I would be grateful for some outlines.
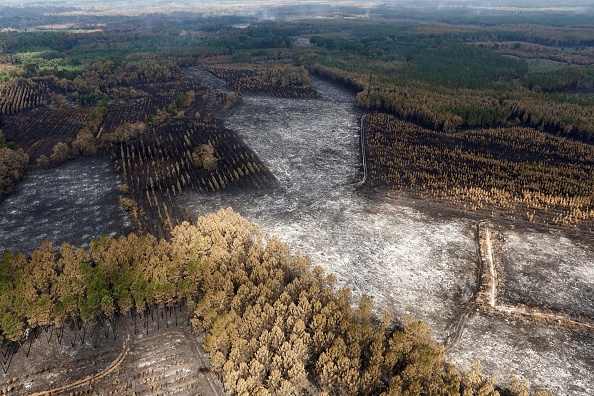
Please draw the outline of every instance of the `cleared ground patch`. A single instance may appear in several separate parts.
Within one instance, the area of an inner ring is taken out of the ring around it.
[[[502,288],[500,296],[503,302],[510,304],[523,304],[542,307],[557,311],[561,311],[573,315],[594,318],[594,252],[591,246],[579,244],[563,236],[533,232],[505,231],[505,241],[502,248],[502,260],[505,270],[505,282]]]
[[[185,309],[177,313],[173,309],[155,311],[145,317],[137,315],[135,321],[130,315],[114,320],[93,320],[86,324],[72,324],[63,330],[55,329],[39,330],[36,338],[24,343],[13,356],[8,373],[0,373],[1,389],[10,395],[69,395],[106,394],[167,395],[171,394],[217,396],[225,394],[222,385],[210,370],[208,357],[201,347],[201,341],[193,333],[188,323]]]
[[[16,188],[14,192],[0,203],[0,252],[5,249],[29,253],[47,239],[57,246],[67,242],[77,246],[86,246],[92,238],[104,235],[114,235],[124,233],[130,229],[130,221],[120,205],[118,187],[121,182],[118,174],[113,171],[109,159],[103,156],[89,158],[84,157],[50,170],[30,173]]]
[[[594,364],[594,342],[591,335],[518,320],[503,315],[480,313],[469,318],[465,329],[459,342],[448,352],[456,364],[471,366],[475,360],[480,360],[485,373],[496,375],[498,383],[505,384],[511,373],[528,380],[533,389],[545,388],[557,396],[574,395],[588,395],[594,393],[594,380],[591,375]]]

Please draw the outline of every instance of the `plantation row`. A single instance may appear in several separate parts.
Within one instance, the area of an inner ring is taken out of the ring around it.
[[[6,83],[0,83],[0,115],[5,115],[14,114],[29,109],[38,107],[46,103],[48,98],[46,92],[46,88],[43,84],[34,82],[26,79],[14,79]]]
[[[170,97],[154,97],[150,96],[134,100],[132,103],[127,104],[111,105],[109,108],[104,121],[101,127],[102,133],[111,133],[118,127],[124,124],[132,124],[140,122],[145,122],[149,114],[155,113],[159,109],[165,108],[171,104],[174,99]]]
[[[370,176],[372,181],[399,189],[409,189],[428,197],[447,199],[471,209],[490,208],[504,213],[511,217],[518,217],[543,223],[552,222],[565,225],[578,225],[590,230],[594,228],[594,146],[551,136],[533,129],[513,127],[450,133],[427,130],[384,114],[376,114],[369,117],[367,143],[369,148]]]
[[[184,300],[193,313],[192,324],[196,330],[206,330],[205,345],[214,369],[222,378],[230,395],[310,394],[321,391],[327,394],[350,395],[440,394],[497,396],[494,380],[481,373],[480,363],[471,370],[460,372],[446,357],[443,346],[432,340],[429,331],[422,323],[408,319],[399,328],[387,314],[379,322],[372,319],[372,300],[363,297],[355,310],[349,289],[335,290],[333,278],[325,276],[319,267],[311,269],[309,259],[291,253],[288,246],[273,238],[264,237],[257,227],[229,210],[199,219],[196,226],[185,223],[175,228],[170,242],[147,235],[112,238],[105,237],[91,242],[90,252],[64,244],[57,253],[47,242],[28,259],[17,253],[5,253],[0,262],[2,289],[7,292],[0,301],[0,335],[9,340],[23,340],[24,328],[55,324],[59,329],[69,317],[80,317],[85,322],[98,315],[110,318],[117,312],[125,314],[134,308],[141,313],[148,306],[171,307]],[[515,380],[510,383],[510,396],[527,395],[525,387]],[[543,391],[537,391],[535,395],[549,395]]]
[[[50,156],[52,152],[52,148],[59,142],[70,143],[76,139],[77,133],[87,125],[91,120],[91,108],[78,107],[80,108],[63,108],[55,109],[45,108],[37,109],[4,118],[5,132],[8,139],[15,142],[26,151],[30,158],[30,161],[33,165],[41,155]]]
[[[120,145],[114,149],[116,160],[116,169],[123,173],[128,187],[144,218],[139,221],[142,227],[158,235],[166,236],[174,226],[187,219],[187,215],[179,210],[174,197],[188,190],[200,192],[212,192],[224,189],[234,185],[264,185],[268,183],[270,175],[258,158],[246,147],[240,141],[233,132],[221,128],[215,121],[202,118],[193,120],[184,117],[171,119],[162,126],[152,129],[138,139]],[[199,151],[208,146],[212,149],[207,163]],[[250,182],[243,182],[244,178],[249,178]]]
[[[229,184],[247,175],[260,173],[265,171],[261,164],[254,154],[245,150],[238,142],[237,138],[229,131],[220,131],[215,125],[197,120],[190,121],[183,119],[174,121],[166,126],[141,137],[140,141],[120,146],[120,155],[118,159],[124,176],[131,175],[149,183],[139,185],[141,189],[146,189],[148,184],[152,190],[164,191],[170,188],[172,193],[181,193],[182,187],[187,186],[203,191],[214,191],[225,188]],[[194,148],[209,144],[213,146],[218,160],[214,173],[197,165],[193,155]]]
[[[133,91],[136,96],[141,97],[129,103],[123,103],[117,96],[110,102],[107,96],[96,107],[80,106],[73,108],[64,107],[54,108],[43,108],[4,117],[4,122],[7,138],[22,147],[29,155],[31,164],[36,164],[42,167],[59,164],[80,153],[93,154],[101,147],[103,141],[94,139],[95,136],[108,135],[124,124],[143,122],[151,115],[162,109],[178,110],[169,108],[176,103],[176,98],[183,88],[193,88],[196,84],[181,78],[178,82],[146,84]],[[64,144],[71,147],[71,153],[64,153]],[[54,148],[60,143],[58,148],[61,153],[56,153],[53,160]]]
[[[174,97],[181,92],[187,92],[195,90],[205,89],[197,83],[183,74],[180,73],[175,75],[176,79],[172,81],[147,84],[140,84],[133,86],[134,90],[138,92],[140,97],[146,95],[150,97]]]
[[[305,69],[289,65],[280,64],[266,65],[240,64],[231,64],[227,65],[205,65],[204,69],[223,80],[237,92],[258,92],[270,94],[274,96],[278,96],[312,98],[318,96],[314,88],[310,85],[308,73]]]
[[[111,87],[128,87],[140,84],[164,83],[173,80],[176,66],[171,60],[165,59],[159,59],[148,54],[137,60],[125,60],[118,66],[112,60],[102,61],[97,61],[86,66],[82,76],[78,76],[72,80],[76,91],[92,93],[98,90],[104,91]]]
[[[362,90],[366,87],[369,87],[370,81],[369,77],[355,72],[345,70],[340,68],[323,65],[319,63],[312,63],[307,65],[309,71],[329,80],[337,83],[357,92]]]
[[[519,125],[536,128],[554,134],[561,134],[570,138],[587,142],[594,141],[594,106],[549,101],[545,94],[518,95],[514,94],[497,99],[487,92],[483,93],[468,91],[460,91],[453,95],[433,92],[412,88],[395,88],[365,89],[357,95],[357,104],[367,110],[389,112],[403,119],[417,123],[425,127],[445,131],[468,128]]]

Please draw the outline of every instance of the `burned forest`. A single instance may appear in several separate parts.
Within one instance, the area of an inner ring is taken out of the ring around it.
[[[28,5],[0,1],[0,388],[2,395],[405,395],[574,396],[593,393],[594,277],[594,10],[589,6],[498,6],[410,4],[352,4],[337,0],[322,4],[205,4],[146,2],[42,2]]]

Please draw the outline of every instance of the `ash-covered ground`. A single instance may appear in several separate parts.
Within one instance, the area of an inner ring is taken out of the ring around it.
[[[558,396],[581,396],[594,394],[594,380],[592,376],[594,368],[594,342],[593,335],[566,330],[558,327],[541,325],[530,322],[524,322],[497,314],[477,313],[469,318],[460,341],[449,350],[449,354],[456,363],[470,366],[475,360],[480,360],[485,374],[495,374],[499,383],[506,384],[510,375],[514,374],[528,380],[533,389],[544,388]]]
[[[400,317],[409,313],[430,323],[439,338],[445,337],[445,327],[457,317],[459,308],[471,299],[475,284],[476,252],[472,222],[435,220],[411,208],[371,200],[356,193],[350,184],[360,177],[358,120],[353,108],[353,96],[325,82],[316,81],[317,88],[323,95],[321,99],[296,100],[254,96],[245,97],[242,104],[226,122],[226,126],[235,130],[266,164],[278,180],[278,186],[266,191],[239,191],[208,195],[194,194],[183,197],[183,203],[197,214],[207,214],[221,207],[230,207],[261,225],[264,231],[279,236],[292,247],[312,255],[314,264],[321,265],[327,272],[336,274],[339,286],[348,285],[356,298],[364,293],[373,297],[379,309],[387,308],[395,311]]]
[[[313,263],[336,275],[338,286],[348,286],[356,297],[364,293],[373,297],[379,310],[391,309],[400,317],[408,313],[427,322],[438,340],[446,340],[477,288],[478,250],[474,220],[439,215],[440,208],[431,209],[406,199],[391,201],[364,196],[356,193],[350,184],[361,177],[358,120],[353,106],[354,96],[330,84],[314,80],[322,98],[303,100],[248,96],[226,121],[226,127],[235,130],[266,164],[277,179],[277,185],[265,191],[235,191],[212,194],[192,194],[181,196],[182,203],[197,214],[204,215],[224,207],[230,207],[249,219],[260,224],[265,232],[278,236],[293,247],[311,255]],[[528,380],[535,387],[549,387],[560,395],[582,395],[593,389],[591,376],[594,366],[590,351],[594,349],[592,337],[530,323],[510,326],[507,319],[473,312],[464,326],[458,343],[449,347],[450,355],[456,363],[470,365],[477,359],[504,385],[512,372]],[[511,267],[515,261],[536,256],[522,241],[515,245],[510,234],[508,249],[506,259]],[[547,284],[555,291],[555,280],[549,279]],[[550,235],[552,247],[559,237]],[[588,285],[588,276],[585,272],[581,278]],[[530,238],[517,230],[518,238]],[[507,287],[511,287],[513,275],[509,275]],[[586,262],[575,267],[590,268]]]
[[[567,313],[574,316],[582,316],[594,318],[594,249],[592,245],[579,244],[565,237],[537,232],[526,232],[507,231],[505,235],[505,239],[502,252],[506,278],[503,288],[503,301],[509,304],[523,304],[542,307]]]
[[[116,319],[91,320],[87,323],[69,323],[62,329],[37,329],[36,338],[32,337],[20,344],[18,350],[10,356],[8,367],[4,363],[1,367],[9,372],[0,371],[0,387],[10,395],[50,394],[55,395],[91,394],[96,395],[170,395],[175,394],[188,395],[221,396],[225,394],[222,384],[210,369],[208,356],[201,347],[201,339],[194,334],[187,318],[187,311],[184,307],[176,316],[173,309],[166,311],[160,310],[152,315],[131,317],[127,315]]]
[[[88,246],[90,239],[104,235],[126,234],[130,229],[130,220],[123,210],[119,202],[120,175],[113,171],[111,162],[107,156],[83,157],[49,170],[32,172],[18,185],[13,193],[0,202],[0,252],[6,249],[28,253],[39,247],[44,240],[50,240],[56,247],[67,242],[79,247]]]

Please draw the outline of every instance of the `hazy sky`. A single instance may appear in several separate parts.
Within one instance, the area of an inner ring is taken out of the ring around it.
[[[70,6],[74,7],[82,5],[114,5],[139,7],[173,5],[217,5],[221,3],[231,3],[240,4],[246,6],[255,3],[265,2],[272,6],[276,4],[287,4],[314,3],[345,3],[366,5],[370,3],[374,3],[391,5],[406,4],[433,4],[437,6],[451,5],[454,6],[464,5],[485,6],[517,6],[525,7],[562,6],[574,6],[593,5],[594,0],[440,0],[436,1],[424,0],[354,0],[280,0],[276,1],[254,0],[177,0],[173,1],[169,0],[46,0],[0,0],[0,5],[17,5],[21,6],[32,5],[39,5],[43,4],[50,5]]]
[[[594,0],[172,0],[0,0],[0,6],[23,7],[55,6],[73,8],[78,12],[85,14],[98,15],[138,15],[148,13],[201,12],[207,14],[239,14],[243,15],[270,9],[276,6],[299,5],[309,4],[313,5],[358,6],[371,9],[375,6],[400,6],[413,9],[419,7],[427,9],[432,7],[445,9],[462,7],[468,10],[476,9],[477,14],[486,9],[514,13],[524,11],[545,11],[579,13],[589,13],[594,11]]]

